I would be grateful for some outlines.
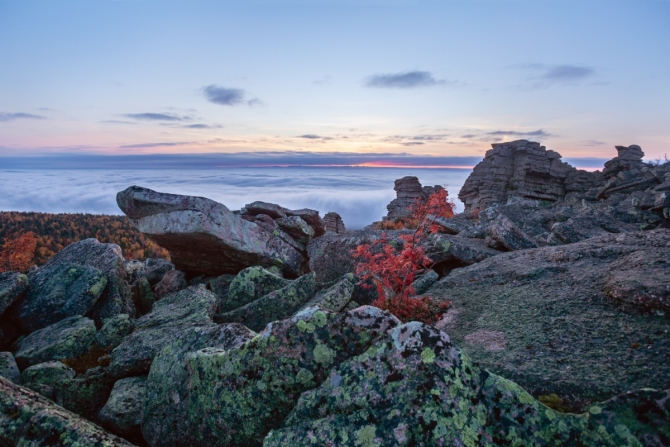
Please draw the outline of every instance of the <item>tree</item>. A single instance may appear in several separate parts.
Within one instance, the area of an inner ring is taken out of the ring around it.
[[[0,253],[0,271],[14,271],[25,272],[28,268],[34,264],[34,260],[37,243],[37,239],[33,232],[25,232],[7,237]]]
[[[449,201],[446,188],[434,193],[425,201],[417,200],[412,208],[412,215],[408,222],[416,226],[412,233],[400,235],[401,245],[397,247],[390,243],[385,232],[377,241],[359,246],[352,253],[358,261],[355,270],[362,283],[369,280],[376,286],[378,298],[372,305],[389,311],[405,322],[412,320],[433,324],[442,317],[452,303],[448,301],[438,301],[428,296],[418,297],[412,285],[417,276],[425,271],[433,262],[426,255],[421,243],[429,236],[438,232],[439,227],[436,223],[438,218],[450,218],[454,216],[454,204]]]

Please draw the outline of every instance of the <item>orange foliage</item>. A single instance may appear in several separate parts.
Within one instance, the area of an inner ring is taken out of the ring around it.
[[[428,296],[417,297],[412,284],[417,276],[426,270],[433,262],[426,255],[420,244],[428,235],[437,233],[439,227],[435,222],[438,217],[451,218],[454,214],[454,205],[447,200],[447,191],[445,189],[434,193],[425,201],[417,201],[413,207],[412,214],[405,222],[416,222],[414,233],[400,235],[402,247],[397,248],[390,244],[385,233],[377,240],[372,243],[358,246],[352,253],[358,261],[355,271],[362,281],[372,280],[377,289],[378,297],[373,305],[389,311],[404,321],[414,320],[432,324],[439,320],[451,305],[450,301],[438,301]]]
[[[5,271],[12,271],[25,272],[28,268],[34,264],[35,252],[37,241],[35,235],[31,232],[27,232],[20,234],[15,234],[6,238],[0,255],[0,272]]]

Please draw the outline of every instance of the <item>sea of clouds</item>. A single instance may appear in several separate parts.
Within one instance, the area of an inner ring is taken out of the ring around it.
[[[132,185],[142,186],[162,192],[206,197],[222,203],[232,210],[238,209],[256,200],[275,203],[291,209],[308,208],[319,210],[323,214],[333,210],[341,215],[347,228],[356,229],[381,219],[386,213],[386,205],[395,197],[394,180],[409,175],[417,176],[423,185],[445,185],[458,210],[462,211],[462,205],[457,199],[457,194],[472,169],[361,168],[356,167],[320,168],[316,167],[267,168],[246,168],[137,170],[87,169],[58,170],[40,169],[12,169],[0,170],[0,211],[32,211],[56,213],[122,214],[116,203],[116,193]]]

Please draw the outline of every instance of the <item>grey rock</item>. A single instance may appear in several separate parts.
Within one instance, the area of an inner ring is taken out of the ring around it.
[[[13,382],[19,384],[20,382],[20,372],[18,368],[17,364],[11,352],[0,352],[0,376],[4,377]]]
[[[8,321],[4,321],[0,320],[0,349],[4,350],[10,348],[14,343],[21,335],[21,332],[15,325]]]
[[[438,217],[434,219],[434,223],[439,226],[439,232],[454,235],[464,232],[472,231],[474,224],[468,219],[461,216],[463,215],[457,215],[452,218],[448,218]]]
[[[315,288],[315,273],[309,273],[292,282],[283,288],[270,293],[237,309],[216,316],[216,321],[220,323],[240,323],[255,331],[260,331],[270,322],[286,318],[298,310],[314,296]]]
[[[484,240],[466,238],[458,236],[444,235],[439,234],[432,237],[425,241],[425,251],[427,256],[434,261],[433,269],[440,270],[443,276],[448,272],[444,269],[451,269],[473,264],[500,254],[501,252],[497,250],[489,248]]]
[[[55,401],[55,390],[64,382],[72,379],[76,376],[76,372],[70,367],[59,361],[50,361],[31,366],[25,369],[21,374],[22,385],[50,399]]]
[[[217,276],[224,273],[237,273],[242,269],[251,265],[280,266],[286,275],[296,277],[303,272],[305,260],[301,253],[283,240],[252,222],[247,221],[234,214],[223,205],[205,198],[160,193],[144,188],[133,186],[117,194],[117,203],[140,231],[170,252],[171,259],[177,268],[189,274],[198,275]]]
[[[137,443],[144,441],[141,432],[142,410],[146,392],[147,376],[137,376],[119,380],[115,383],[108,400],[103,408],[99,411],[99,419],[102,426],[113,433],[123,436],[129,440]]]
[[[429,269],[422,275],[412,283],[412,287],[413,287],[416,294],[422,294],[439,279],[438,273],[433,270]]]
[[[216,297],[202,285],[185,289],[167,296],[156,302],[151,312],[134,321],[135,329],[112,351],[111,356],[110,374],[116,378],[145,374],[149,371],[152,360],[179,332],[192,327],[213,325],[212,318],[216,304]]]
[[[0,315],[24,293],[28,288],[28,278],[26,275],[16,272],[5,272],[0,274]]]
[[[333,312],[339,312],[346,308],[346,307],[351,300],[355,287],[355,279],[353,274],[350,273],[345,275],[342,279],[330,287],[319,292],[302,308],[304,309],[310,307],[317,306],[323,310]]]
[[[19,348],[15,355],[18,365],[23,369],[29,366],[53,360],[70,359],[76,358],[88,352],[95,339],[96,331],[94,322],[90,318],[74,316],[62,320],[52,325],[34,332],[22,340]]]
[[[252,203],[245,205],[243,210],[243,214],[252,216],[256,216],[260,214],[267,215],[273,219],[283,218],[287,216],[287,209],[279,205],[260,201],[256,201]]]
[[[51,445],[66,446],[107,447],[114,446],[133,446],[126,441],[105,431],[89,421],[66,410],[35,392],[14,384],[0,376],[0,426],[2,430],[0,437],[5,445],[33,447]]]
[[[170,271],[176,269],[173,263],[165,259],[159,258],[150,258],[145,261],[145,269],[138,275],[145,277],[148,282],[152,287],[156,285],[163,277],[166,273]]]
[[[225,324],[220,326],[198,327],[184,331],[159,353],[152,364],[147,383],[146,402],[144,406],[142,430],[145,439],[153,446],[162,446],[175,445],[176,439],[182,439],[189,430],[189,421],[182,415],[189,405],[190,387],[182,386],[189,381],[190,373],[188,360],[191,354],[206,348],[225,350],[231,350],[251,340],[256,334],[240,324]]]
[[[107,350],[111,350],[119,345],[123,339],[125,337],[133,331],[133,322],[127,314],[119,314],[105,321],[105,322],[101,329],[96,333],[95,341],[96,345],[101,348]]]
[[[169,270],[156,285],[154,288],[154,292],[157,299],[160,299],[169,294],[174,293],[189,286],[186,281],[184,272],[177,270]]]
[[[275,220],[279,227],[298,243],[305,245],[309,243],[313,238],[315,234],[314,229],[310,226],[299,216],[289,216],[291,217],[280,218]]]
[[[299,217],[307,223],[314,231],[314,237],[318,237],[323,235],[326,231],[325,221],[320,216],[319,211],[308,209],[301,209],[297,210],[287,210],[286,213],[287,216],[295,216]]]
[[[217,301],[216,309],[216,313],[220,313],[224,302],[228,299],[229,288],[231,283],[236,277],[237,275],[225,274],[217,277],[209,279],[208,285],[210,290],[216,295]]]
[[[54,402],[78,415],[82,416],[91,421],[98,423],[98,417],[101,409],[107,401],[113,387],[114,380],[110,375],[106,368],[98,367],[94,367],[89,369],[83,373],[76,376],[72,379],[67,380],[54,384]]]
[[[488,208],[485,212],[490,221],[488,228],[488,232],[491,238],[501,245],[506,249],[511,251],[538,247],[537,243],[528,235],[523,231],[510,219],[502,213],[498,213],[496,208]]]
[[[52,262],[33,272],[30,276],[31,286],[25,298],[21,300],[16,311],[17,321],[25,331],[30,332],[46,327],[68,317],[84,315],[90,311],[102,295],[107,285],[107,277],[99,270],[90,266],[65,262]]]
[[[391,220],[411,216],[414,205],[425,201],[432,193],[444,189],[438,185],[431,187],[423,187],[416,176],[407,176],[394,181],[394,188],[397,197],[387,206],[388,213],[383,220]]]
[[[219,312],[227,312],[236,309],[256,300],[272,292],[280,289],[288,285],[292,282],[270,272],[259,266],[245,268],[230,282],[227,297],[219,303]]]
[[[329,212],[324,216],[325,230],[326,232],[330,232],[340,234],[346,233],[346,229],[343,221],[341,217],[338,213],[334,212]]]
[[[156,300],[156,296],[150,284],[149,280],[145,277],[141,277],[133,284],[136,306],[143,315],[150,312]]]
[[[615,146],[618,152],[618,156],[605,163],[605,167],[603,171],[603,174],[606,178],[615,176],[623,171],[643,167],[642,159],[644,153],[639,146],[635,145],[630,146]]]
[[[614,233],[619,233],[640,231],[633,225],[622,222],[592,208],[585,208],[573,217],[564,222],[558,222],[552,226],[551,238],[565,244],[573,243],[594,237]]]

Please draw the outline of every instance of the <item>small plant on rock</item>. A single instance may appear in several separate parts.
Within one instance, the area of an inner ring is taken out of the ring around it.
[[[437,322],[451,305],[449,301],[438,301],[429,296],[417,297],[412,284],[417,277],[434,263],[426,254],[421,244],[429,236],[438,232],[437,218],[450,218],[454,216],[454,204],[449,201],[446,188],[431,194],[425,202],[418,200],[412,208],[412,215],[407,220],[415,224],[414,232],[399,235],[400,243],[390,241],[385,233],[378,239],[370,244],[359,245],[352,253],[358,261],[355,271],[362,283],[370,279],[376,288],[378,296],[373,305],[392,313],[403,321],[419,321],[430,324]]]

